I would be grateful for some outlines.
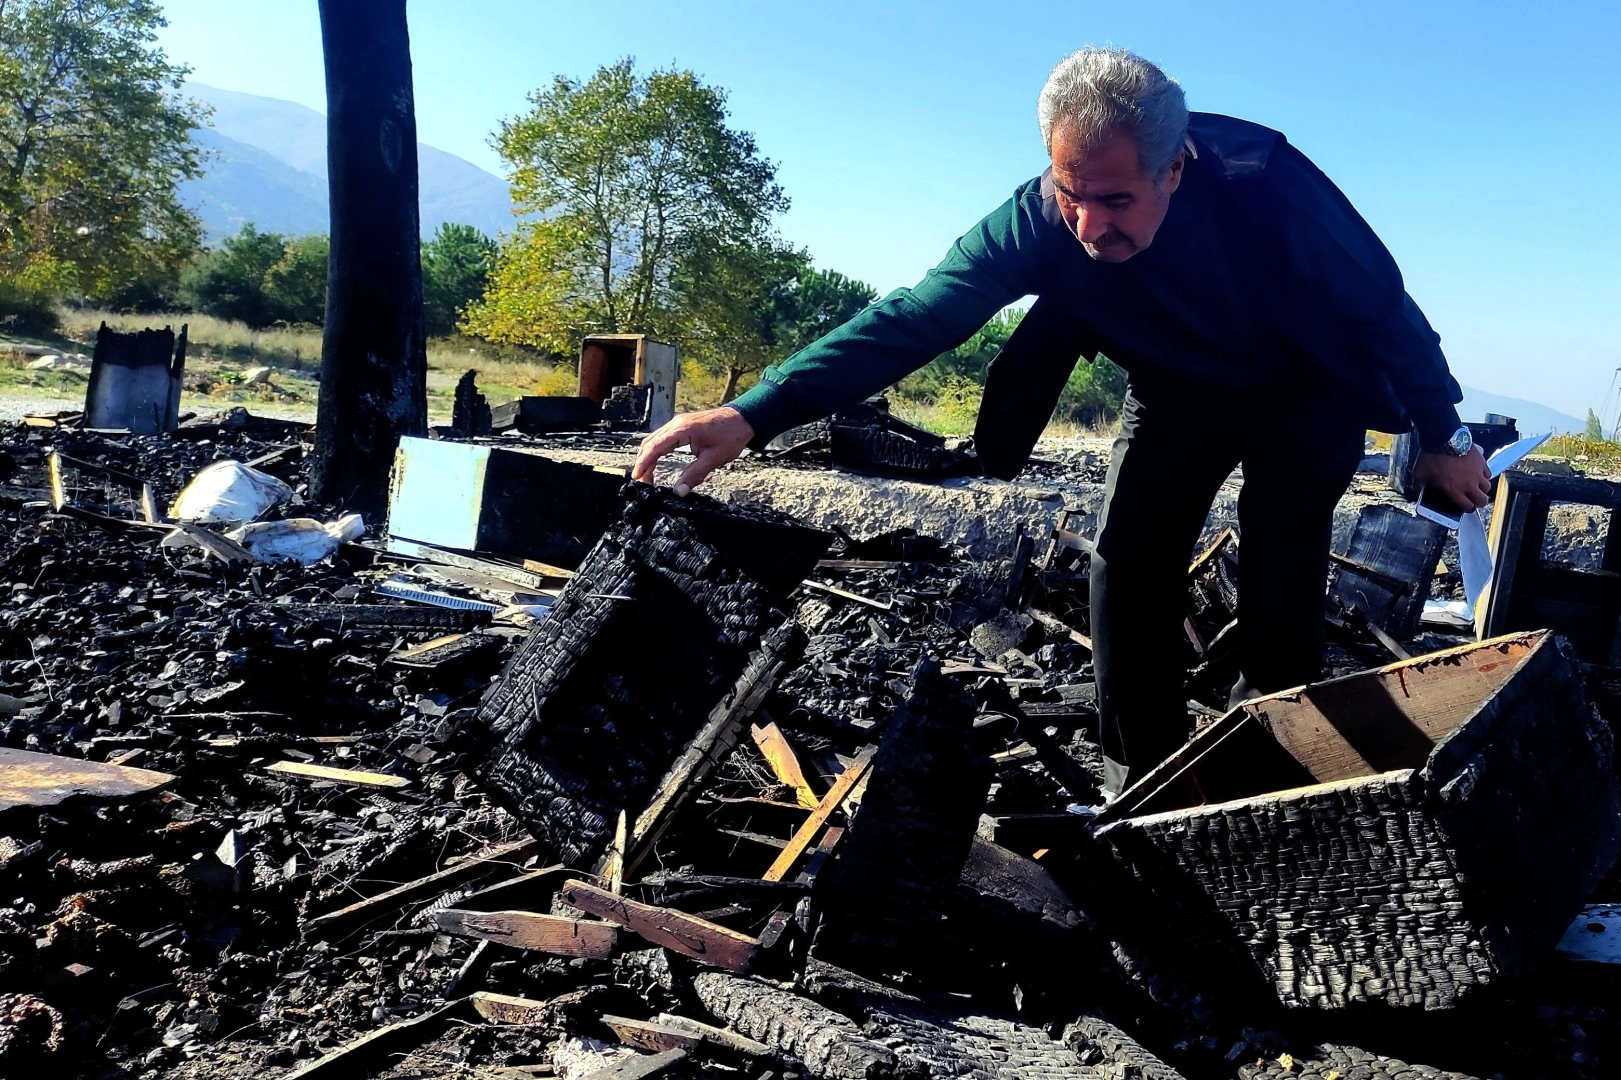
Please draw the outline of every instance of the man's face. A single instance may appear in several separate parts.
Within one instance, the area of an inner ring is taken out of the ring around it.
[[[1054,181],[1060,213],[1092,259],[1114,263],[1123,262],[1150,245],[1166,215],[1170,198],[1180,183],[1184,156],[1179,155],[1167,173],[1157,181],[1140,170],[1136,140],[1126,135],[1113,135],[1087,149],[1072,124],[1059,124],[1052,132],[1051,147]]]

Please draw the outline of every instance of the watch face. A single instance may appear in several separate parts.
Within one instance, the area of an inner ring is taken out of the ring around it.
[[[1460,427],[1448,441],[1448,448],[1454,455],[1461,456],[1468,453],[1473,446],[1472,435],[1467,427]]]

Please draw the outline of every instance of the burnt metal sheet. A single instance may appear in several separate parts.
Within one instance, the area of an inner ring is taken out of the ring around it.
[[[119,800],[151,792],[171,782],[175,777],[165,773],[0,747],[0,810],[22,807],[50,807],[79,796],[103,800]]]

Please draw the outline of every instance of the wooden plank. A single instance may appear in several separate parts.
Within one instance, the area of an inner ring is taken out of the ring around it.
[[[453,935],[487,940],[511,947],[570,957],[606,958],[612,955],[618,931],[615,925],[554,915],[517,911],[475,911],[453,908],[435,912],[435,924],[441,931]]]
[[[827,793],[797,831],[787,847],[783,850],[763,876],[765,880],[782,880],[802,853],[812,842],[844,799],[867,773],[876,752],[876,747],[866,747],[858,754],[855,761],[844,770]]]
[[[1071,641],[1091,651],[1093,647],[1092,640],[1086,635],[1074,629],[1052,614],[1035,608],[1031,608],[1027,611],[1038,623],[1051,632],[1066,636]]]
[[[751,735],[755,744],[765,758],[779,782],[793,788],[800,805],[806,809],[814,809],[821,800],[807,779],[791,744],[786,736],[773,721],[763,725],[751,725]]]
[[[367,1034],[286,1074],[281,1080],[345,1080],[372,1075],[382,1067],[384,1058],[427,1043],[453,1021],[473,1018],[473,1008],[467,998],[457,998],[417,1017],[395,1023]]]
[[[835,851],[845,833],[845,828],[837,826],[830,826],[823,833],[821,839],[809,855],[796,880],[805,883],[812,883]]]
[[[607,1014],[601,1016],[601,1022],[615,1032],[622,1043],[649,1050],[661,1050],[673,1048],[690,1048],[702,1044],[735,1051],[753,1057],[765,1057],[774,1053],[769,1046],[735,1032],[683,1017],[664,1013],[651,1020],[645,1021]]]
[[[539,1024],[549,1024],[557,1020],[557,1013],[551,1002],[479,990],[471,995],[472,1005],[479,1016],[491,1023],[521,1026]]]
[[[896,569],[912,565],[910,561],[898,560],[841,559],[821,559],[815,564],[815,569],[828,571],[835,570],[853,570]]]
[[[1397,769],[1422,767],[1434,746],[1477,712],[1483,702],[1511,679],[1536,647],[1532,640],[1509,637],[1495,646],[1473,645],[1318,684],[1287,694],[1259,699],[1244,705],[1319,783],[1363,777]]]
[[[74,797],[107,802],[127,799],[150,793],[171,783],[175,776],[161,772],[0,747],[0,810],[23,806],[40,808],[54,806]]]
[[[804,639],[796,621],[789,619],[766,634],[735,682],[731,692],[715,706],[703,728],[666,773],[648,807],[638,815],[629,833],[622,873],[633,878],[667,828],[696,793],[701,780],[734,749],[744,723],[753,716],[782,673],[800,656]]]
[[[674,1048],[650,1055],[636,1054],[586,1074],[579,1080],[647,1080],[670,1071],[680,1065],[687,1058],[687,1051],[682,1048]]]
[[[317,916],[306,923],[303,930],[305,938],[322,938],[394,912],[409,904],[434,898],[449,890],[496,871],[503,865],[517,866],[540,850],[540,844],[531,838],[493,848],[436,872],[336,910]]]
[[[1488,543],[1493,565],[1492,576],[1488,587],[1477,601],[1476,620],[1477,637],[1484,639],[1495,636],[1507,625],[1515,581],[1518,573],[1527,516],[1530,508],[1530,496],[1516,497],[1514,485],[1506,473],[1500,480],[1494,506]]]
[[[564,903],[623,927],[652,943],[731,971],[746,972],[752,965],[759,943],[755,938],[682,912],[640,903],[577,880],[569,880],[558,893]]]
[[[817,581],[813,579],[807,579],[802,582],[802,586],[807,587],[836,596],[840,598],[864,604],[886,612],[893,609],[893,601],[880,601]]]
[[[408,778],[377,772],[345,769],[297,762],[281,761],[266,767],[267,772],[304,779],[350,784],[358,786],[391,789],[407,787],[411,782]]]
[[[1528,473],[1512,469],[1501,474],[1500,481],[1507,480],[1507,484],[1499,483],[1499,491],[1504,486],[1511,486],[1517,490],[1543,496],[1553,501],[1576,503],[1585,505],[1614,508],[1621,507],[1621,483],[1581,477],[1565,477]]]
[[[649,1051],[661,1051],[678,1048],[687,1049],[700,1045],[703,1041],[698,1035],[662,1025],[654,1021],[643,1021],[605,1013],[600,1019],[602,1024],[610,1029],[622,1044]]]
[[[609,884],[609,890],[616,895],[622,893],[623,883],[624,859],[627,843],[627,816],[624,810],[620,810],[617,817],[614,839],[608,853],[606,868],[604,875]]]

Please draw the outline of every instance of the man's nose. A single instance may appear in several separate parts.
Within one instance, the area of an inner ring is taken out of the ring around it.
[[[1110,223],[1109,214],[1082,204],[1076,207],[1075,231],[1078,237],[1083,243],[1094,243],[1109,231]]]

